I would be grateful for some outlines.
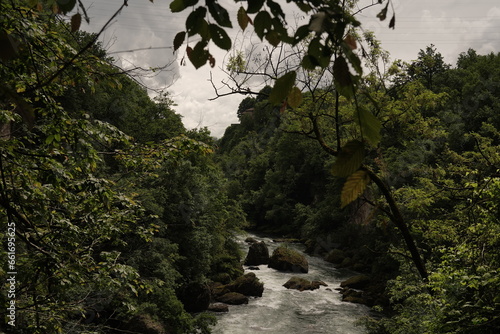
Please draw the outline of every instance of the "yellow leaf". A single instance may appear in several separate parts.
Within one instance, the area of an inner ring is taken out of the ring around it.
[[[370,180],[368,173],[364,170],[359,170],[354,173],[348,177],[342,189],[341,196],[341,207],[343,208],[355,200],[363,193],[367,186]]]
[[[295,86],[294,86],[288,96],[287,101],[289,106],[295,109],[296,108],[302,103],[302,94],[299,88]]]
[[[353,35],[349,34],[348,34],[344,40],[344,42],[348,45],[351,50],[353,50],[357,48],[357,44],[356,39]]]
[[[333,175],[340,177],[347,177],[354,173],[361,165],[365,156],[364,149],[364,144],[358,140],[354,140],[348,142],[344,145],[339,153],[333,166],[332,171]]]

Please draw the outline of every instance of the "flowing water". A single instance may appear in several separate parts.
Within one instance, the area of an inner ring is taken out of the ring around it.
[[[251,298],[247,305],[229,306],[229,313],[217,314],[218,322],[212,333],[216,334],[269,333],[276,334],[355,334],[367,333],[363,327],[355,324],[360,318],[369,315],[369,309],[362,305],[342,302],[340,293],[334,289],[339,288],[340,282],[356,274],[350,271],[337,269],[331,264],[317,257],[310,257],[306,255],[309,265],[309,274],[280,272],[263,265],[259,266],[260,270],[252,270],[264,285],[263,297]],[[326,283],[328,287],[321,286],[318,290],[301,292],[297,290],[287,289],[282,285],[293,276],[298,276],[311,280],[320,280]],[[273,243],[272,239],[249,235],[259,241],[265,241],[268,246],[270,253],[280,244]],[[243,251],[248,252],[248,246],[243,240],[239,241]],[[290,247],[302,250],[301,245],[290,245]],[[245,268],[245,273],[250,271]]]

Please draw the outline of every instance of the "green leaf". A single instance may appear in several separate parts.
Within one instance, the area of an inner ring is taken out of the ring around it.
[[[293,108],[297,108],[302,102],[302,93],[300,89],[298,87],[294,86],[288,96],[287,101],[288,105]]]
[[[389,28],[395,29],[395,22],[396,18],[394,13],[391,19],[389,24]]]
[[[231,40],[225,30],[215,24],[209,24],[208,28],[210,33],[210,35],[214,43],[220,48],[225,50],[229,50],[230,49],[232,44]]]
[[[204,19],[206,15],[206,9],[203,7],[199,7],[189,15],[186,20],[186,28],[188,35],[188,36],[192,36],[201,32],[203,25],[204,21],[206,23]]]
[[[247,14],[244,8],[245,7],[240,7],[238,11],[237,16],[238,23],[241,29],[244,31],[248,25],[248,24],[250,21],[250,19]]]
[[[49,145],[53,142],[55,138],[54,139],[54,135],[50,135],[45,139],[45,143]]]
[[[209,55],[208,51],[205,48],[207,44],[205,41],[198,42],[192,50],[189,46],[186,50],[188,57],[191,62],[195,67],[197,69],[206,64],[207,60],[208,62]]]
[[[331,51],[328,47],[322,44],[320,37],[316,37],[309,42],[308,51],[308,55],[314,58],[314,60],[310,60],[316,65],[314,66],[319,66],[323,68],[327,67],[330,63]]]
[[[175,0],[170,3],[170,8],[173,13],[182,11],[188,7],[196,5],[198,2],[198,0]]]
[[[302,11],[306,13],[312,10],[312,7],[309,5],[302,2],[296,2],[296,4],[299,8]]]
[[[362,74],[362,70],[361,61],[357,54],[353,52],[351,47],[350,46],[347,42],[343,41],[341,44],[342,50],[347,58],[347,59],[356,72],[360,75]]]
[[[261,40],[263,39],[265,34],[270,30],[272,26],[271,21],[271,17],[269,13],[265,11],[260,11],[256,16],[254,20],[254,28],[257,35]]]
[[[352,174],[359,169],[362,164],[365,155],[364,148],[364,144],[358,140],[354,140],[346,143],[342,148],[337,157],[333,166],[332,171],[333,175],[340,177],[346,177]]]
[[[285,17],[285,15],[279,4],[271,0],[267,0],[266,5],[271,9],[271,13],[276,17],[286,18]]]
[[[275,31],[269,31],[265,36],[266,39],[271,45],[276,47],[281,41],[279,34]]]
[[[300,27],[295,31],[293,43],[294,46],[307,37],[310,33],[309,29],[307,25],[304,25]]]
[[[351,73],[350,73],[348,65],[344,57],[341,55],[335,59],[333,67],[333,71],[335,84],[337,91],[342,95],[348,98],[351,98],[353,94],[353,82]]]
[[[317,65],[318,67],[318,64],[315,58],[309,55],[305,55],[303,59],[302,60],[301,65],[305,70],[309,70],[310,71],[314,70]]]
[[[390,2],[391,1],[388,1],[386,6],[377,14],[377,18],[381,19],[380,20],[380,21],[384,21],[386,19],[388,10],[388,6]]]
[[[250,0],[252,1],[248,1],[248,4],[247,13],[257,13],[262,7],[265,1],[266,0]]]
[[[342,189],[341,194],[341,207],[343,208],[358,198],[365,190],[370,180],[368,173],[364,170],[359,170],[354,173],[348,177]]]
[[[273,87],[269,96],[269,101],[274,104],[280,104],[289,94],[293,87],[295,83],[296,75],[296,71],[291,71],[276,80],[274,87]]]
[[[74,8],[76,4],[76,0],[57,0],[57,4],[61,12],[65,14],[69,12]]]
[[[231,23],[229,15],[226,9],[221,6],[214,0],[207,0],[206,4],[208,8],[211,15],[219,25],[225,27],[232,28],[232,23]]]
[[[368,110],[360,106],[357,110],[357,114],[356,121],[360,127],[362,136],[367,142],[374,146],[376,146],[380,142],[381,138],[380,130],[382,126],[380,120]]]
[[[176,51],[183,43],[186,37],[186,32],[183,31],[176,34],[173,44],[174,44],[174,51]]]

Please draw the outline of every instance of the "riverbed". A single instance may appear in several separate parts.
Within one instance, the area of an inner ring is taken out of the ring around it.
[[[299,334],[361,334],[366,333],[365,329],[357,323],[359,319],[369,315],[369,308],[363,305],[342,302],[340,293],[336,290],[340,286],[340,282],[356,274],[350,270],[337,269],[331,264],[320,258],[306,255],[309,265],[309,272],[305,274],[280,272],[263,265],[258,266],[260,270],[249,270],[245,266],[245,272],[253,271],[264,285],[263,297],[251,298],[247,305],[229,306],[229,312],[217,315],[218,323],[212,332],[215,334],[244,334],[248,333]],[[302,291],[287,289],[282,285],[293,276],[298,276],[311,280],[319,280],[324,282],[329,286],[312,291]],[[249,245],[243,240],[249,236],[259,241],[265,241],[271,253],[279,244],[274,242],[269,238],[249,234],[238,239],[241,248],[246,256]],[[292,244],[288,246],[303,252],[303,246],[298,244]]]

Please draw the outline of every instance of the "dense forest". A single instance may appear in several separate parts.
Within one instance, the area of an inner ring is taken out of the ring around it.
[[[265,99],[266,89],[257,98],[247,97],[241,103],[239,109],[240,124],[230,126],[219,143],[220,162],[229,180],[229,193],[232,198],[238,198],[254,229],[304,239],[311,253],[328,258],[334,244],[351,257],[338,265],[370,274],[377,283],[375,288],[385,292],[375,302],[375,309],[387,315],[381,320],[370,319],[366,323],[372,333],[495,333],[499,328],[499,267],[500,139],[498,109],[498,88],[500,54],[479,55],[472,49],[459,55],[456,66],[445,64],[441,55],[432,45],[418,53],[415,62],[405,63],[398,61],[391,64],[384,81],[380,81],[375,73],[368,74],[361,89],[369,92],[371,99],[359,100],[381,120],[381,137],[379,145],[367,148],[363,162],[379,175],[390,190],[392,203],[388,203],[383,188],[373,181],[357,200],[342,208],[343,185],[347,182],[345,177],[336,176],[335,162],[343,158],[332,156],[323,146],[327,144],[335,146],[338,140],[351,150],[358,150],[352,140],[361,136],[350,104],[336,95],[334,87],[326,87],[304,94],[302,107],[284,112]],[[427,275],[424,280],[416,267],[388,205],[394,205],[398,208],[423,259]],[[315,122],[324,136],[315,131]]]
[[[278,76],[278,87],[290,86],[284,94],[269,86],[243,98],[236,113],[240,123],[229,126],[221,139],[212,138],[208,129],[186,130],[167,91],[151,100],[145,87],[114,65],[95,35],[79,31],[80,14],[64,19],[76,2],[34,1],[34,7],[21,6],[22,1],[0,1],[0,199],[1,239],[2,319],[0,330],[21,333],[209,333],[216,317],[205,311],[210,301],[210,286],[229,283],[242,276],[241,256],[234,237],[246,228],[273,235],[302,240],[311,254],[331,259],[331,251],[340,250],[347,256],[337,264],[370,275],[373,285],[368,304],[380,315],[363,321],[370,333],[498,333],[500,321],[500,54],[481,55],[471,49],[459,54],[456,64],[447,64],[433,44],[418,53],[413,62],[392,61],[371,33],[341,35],[344,45],[362,48],[363,70],[350,49],[344,49],[331,68],[316,54],[317,38],[298,51],[274,45],[283,58],[261,57],[275,64],[269,68],[293,67],[297,86],[289,85],[290,75]],[[255,65],[239,54],[226,69],[236,82]],[[298,70],[291,56],[309,60]],[[347,75],[348,63],[364,76]],[[301,40],[310,32],[299,28]],[[225,37],[217,42],[226,49]]]
[[[205,129],[186,131],[180,116],[174,112],[172,99],[165,92],[152,101],[144,88],[113,65],[94,35],[73,31],[71,25],[43,9],[24,8],[11,1],[1,3],[2,20],[1,91],[0,187],[2,231],[1,273],[3,290],[1,297],[2,313],[1,331],[14,327],[16,333],[100,333],[124,330],[143,332],[148,328],[163,327],[171,333],[207,332],[214,318],[203,314],[190,315],[180,300],[187,286],[205,286],[208,279],[218,276],[234,278],[241,274],[240,255],[232,239],[232,234],[246,222],[238,202],[226,196],[224,175],[214,161],[213,140]],[[13,313],[7,309],[11,300],[15,301]]]

